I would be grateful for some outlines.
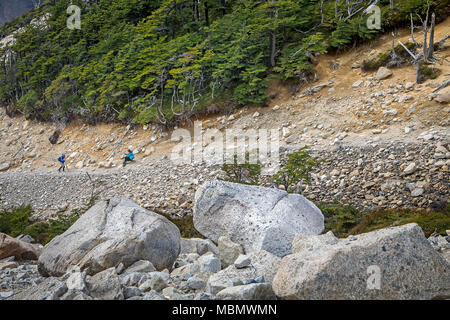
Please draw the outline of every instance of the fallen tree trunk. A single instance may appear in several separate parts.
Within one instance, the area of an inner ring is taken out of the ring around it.
[[[411,55],[415,62],[417,60],[416,56],[400,41],[399,40],[399,44]]]
[[[449,84],[450,86],[450,80],[447,80],[447,81],[440,85],[439,87],[432,91],[434,93],[448,86]]]

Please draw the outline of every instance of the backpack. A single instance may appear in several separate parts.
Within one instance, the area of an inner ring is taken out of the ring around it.
[[[129,153],[128,156],[130,160],[134,160],[134,154],[133,153]]]

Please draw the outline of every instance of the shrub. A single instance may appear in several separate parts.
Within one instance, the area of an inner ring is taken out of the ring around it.
[[[297,182],[304,182],[308,184],[310,183],[311,172],[323,161],[316,158],[311,155],[311,150],[305,146],[299,150],[289,155],[286,165],[281,168],[279,172],[276,173],[273,179],[275,183],[280,184],[284,186],[286,191],[291,192],[293,187],[299,183]]]
[[[93,197],[86,206],[78,209],[74,209],[69,215],[60,214],[57,218],[46,221],[34,222],[30,221],[32,214],[32,209],[29,205],[11,209],[0,213],[0,231],[16,238],[19,234],[29,235],[35,239],[35,241],[44,245],[51,241],[55,237],[63,233],[75,223],[81,215],[85,213],[95,202],[97,198]]]
[[[429,65],[423,64],[420,67],[419,72],[418,83],[422,83],[426,81],[428,79],[436,79],[439,75],[440,74],[440,70],[436,68],[428,66]]]
[[[404,58],[411,57],[405,48],[399,44],[394,48],[397,55]],[[417,45],[413,43],[409,42],[407,42],[404,44],[407,49],[413,53],[417,52],[416,51]]]
[[[222,169],[225,173],[226,177],[222,180],[226,181],[244,184],[253,185],[258,185],[260,180],[261,172],[261,167],[260,163],[253,164],[249,162],[249,155],[247,152],[245,161],[239,161],[237,155],[234,155],[233,159],[233,163],[229,164],[223,164]]]
[[[180,231],[181,235],[181,237],[186,238],[198,238],[205,239],[205,237],[200,233],[196,230],[193,221],[193,216],[191,215],[187,215],[183,217],[180,218],[174,217],[169,214],[163,213],[158,213],[161,215],[165,217],[170,221],[176,225]]]
[[[0,232],[7,234],[13,237],[16,237],[24,233],[25,228],[29,225],[29,218],[30,220],[32,210],[30,204],[25,206],[21,206],[19,207],[1,211],[0,214]]]
[[[18,100],[17,105],[24,113],[26,118],[30,117],[33,113],[33,109],[39,99],[38,95],[35,90],[30,90]]]
[[[417,210],[399,209],[379,210],[371,212],[365,215],[358,224],[349,231],[350,234],[356,234],[368,232],[375,230],[392,226],[397,226],[412,223],[417,223],[422,229],[427,237],[428,237],[435,232],[446,236],[446,230],[450,228],[450,205],[447,205],[445,210],[438,212],[428,211],[423,209]]]
[[[24,231],[24,234],[30,235],[31,237],[35,239],[36,242],[44,245],[49,242],[50,235],[49,230],[49,224],[46,222],[36,222],[26,227]]]
[[[329,203],[321,202],[317,205],[321,210],[325,219],[325,232],[332,231],[336,236],[341,237],[369,232],[380,229],[412,223],[417,223],[422,229],[427,237],[434,233],[438,233],[442,235],[446,235],[446,230],[450,229],[450,204],[447,204],[446,208],[440,211],[430,211],[423,209],[416,210],[410,209],[381,209],[369,211],[361,211],[354,207],[337,203]]]
[[[357,225],[361,221],[362,217],[362,213],[358,209],[354,207],[349,205],[345,205],[338,203],[328,203],[322,202],[317,205],[322,212],[324,216],[325,220],[325,232],[332,231],[338,237],[344,237],[349,235],[349,231]]]

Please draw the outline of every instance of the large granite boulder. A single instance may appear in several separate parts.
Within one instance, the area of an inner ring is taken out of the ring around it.
[[[198,189],[195,195],[194,216],[194,227],[205,236],[215,242],[222,236],[226,236],[236,243],[242,245],[246,253],[261,250],[265,250],[281,257],[290,253],[294,234],[312,235],[321,233],[324,228],[324,218],[320,210],[311,202],[299,194],[290,194],[281,190],[256,186],[251,186],[214,180],[206,183]]]
[[[46,245],[38,261],[39,272],[44,276],[62,276],[70,265],[77,265],[88,274],[92,275],[122,263],[125,268],[140,260],[149,260],[158,271],[167,268],[171,268],[180,251],[180,233],[177,227],[164,217],[144,209],[139,206],[133,201],[121,198],[113,198],[106,201],[100,201],[79,218],[66,232],[56,237]]]
[[[41,254],[42,248],[37,245],[25,242],[14,238],[7,235],[3,233],[0,233],[0,259],[7,258],[7,257],[14,256],[16,260],[37,260]]]
[[[339,240],[333,238],[332,234],[314,236],[305,241],[305,245],[300,245],[300,238],[296,238],[294,253],[283,258],[272,285],[276,295],[283,299],[427,299],[450,296],[450,264],[432,248],[417,224],[409,224],[404,226],[388,228]]]

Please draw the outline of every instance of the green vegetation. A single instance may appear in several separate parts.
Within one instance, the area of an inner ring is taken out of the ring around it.
[[[182,239],[183,238],[198,238],[205,239],[205,237],[195,229],[193,221],[193,216],[191,215],[187,215],[183,217],[179,218],[180,217],[174,217],[169,214],[162,213],[158,213],[165,217],[170,221],[176,225],[180,231]],[[155,212],[157,211],[152,210]]]
[[[325,219],[325,232],[332,231],[338,237],[344,237],[350,234],[350,230],[351,230],[362,220],[363,213],[353,206],[340,204],[341,203],[326,203],[322,202],[317,204],[318,208],[322,211]]]
[[[237,155],[234,155],[233,159],[233,163],[223,163],[222,169],[226,176],[224,180],[225,181],[250,185],[258,185],[260,182],[261,171],[261,167],[260,163],[250,163],[249,154],[247,153],[245,160],[239,161]]]
[[[4,210],[0,212],[0,232],[7,234],[13,237],[16,237],[24,233],[25,228],[29,225],[29,218],[31,218],[32,213],[31,206],[22,206],[9,210]]]
[[[399,45],[394,47],[395,55],[395,59],[393,53],[392,55],[392,50],[388,50],[384,53],[380,53],[376,58],[369,60],[364,60],[361,65],[361,69],[366,72],[371,71],[375,71],[382,66],[390,66],[390,64],[398,65],[405,61],[404,58],[410,58],[410,56],[403,46]],[[404,45],[414,54],[416,50],[416,44],[408,42]]]
[[[450,204],[442,211],[435,212],[422,209],[418,210],[394,209],[367,211],[361,211],[352,206],[338,203],[328,203],[322,202],[317,204],[325,218],[325,232],[332,231],[338,237],[345,237],[368,232],[384,228],[412,223],[417,223],[422,229],[427,237],[434,233],[446,235],[446,230],[450,229]],[[16,237],[22,234],[31,236],[39,243],[45,245],[58,235],[63,233],[84,213],[95,203],[94,198],[86,207],[74,210],[68,215],[60,215],[55,219],[51,219],[46,222],[30,222],[32,211],[31,206],[24,206],[0,212],[0,232]],[[195,229],[192,215],[187,215],[180,218],[159,212],[178,227],[183,238],[206,238]]]
[[[319,53],[344,49],[355,44],[374,39],[381,33],[409,23],[409,13],[417,13],[424,16],[427,0],[409,0],[395,1],[395,10],[389,10],[389,0],[380,0],[382,30],[369,30],[366,25],[368,16],[363,10],[373,1],[275,0],[147,0],[100,0],[96,1],[68,0],[46,0],[42,6],[7,24],[0,28],[0,38],[20,29],[24,32],[14,34],[18,41],[10,48],[0,49],[0,57],[7,53],[6,59],[0,58],[0,104],[7,106],[9,114],[22,113],[28,118],[67,122],[77,117],[90,122],[117,120],[130,123],[142,123],[155,122],[170,126],[195,114],[204,112],[214,102],[219,110],[228,105],[265,104],[268,81],[272,75],[285,80],[300,80],[314,73],[314,57]],[[81,30],[66,28],[67,8],[71,4],[81,7]],[[432,12],[436,12],[438,21],[447,15],[447,0],[430,0]],[[41,17],[47,13],[51,14],[47,21],[47,28],[29,25],[32,19]],[[416,25],[420,19],[414,14]]]
[[[354,227],[350,231],[351,234],[356,234],[368,232],[379,229],[391,226],[396,226],[414,222],[418,224],[422,229],[427,237],[434,233],[438,233],[442,235],[446,235],[446,230],[450,229],[450,205],[447,205],[447,209],[441,212],[436,212],[424,210],[411,210],[401,209],[379,210],[370,213],[364,216],[360,222]]]
[[[51,219],[47,222],[39,222],[33,223],[29,225],[24,229],[23,234],[27,234],[34,238],[36,242],[40,243],[44,245],[51,241],[55,237],[63,233],[73,225],[80,216],[82,212],[76,211],[66,215],[61,214],[55,219]]]
[[[342,238],[346,237],[350,235],[355,235],[389,227],[399,226],[410,223],[417,223],[422,229],[427,237],[434,233],[446,235],[446,230],[450,229],[450,204],[442,211],[435,212],[422,209],[417,210],[397,209],[392,209],[369,211],[362,211],[350,205],[345,205],[338,203],[328,203],[323,202],[316,204],[322,212],[325,218],[325,228],[324,232],[332,231],[337,237]],[[164,216],[178,227],[183,238],[206,238],[196,230],[193,223],[193,218],[190,214],[181,218],[171,216],[170,214],[158,213]]]
[[[323,160],[319,160],[311,155],[311,150],[306,146],[299,150],[289,155],[287,163],[275,174],[273,178],[275,183],[283,185],[286,191],[292,192],[295,187],[299,182],[309,184],[311,178],[311,174]]]
[[[442,235],[446,235],[446,230],[450,229],[450,204],[442,211],[435,212],[422,209],[415,210],[411,209],[391,209],[363,212],[351,206],[334,203],[322,203],[318,204],[325,218],[325,232],[332,230],[336,236],[341,237],[364,233],[388,227],[397,226],[412,223],[417,223],[422,229],[427,237],[434,233],[438,233]]]
[[[36,242],[44,245],[51,241],[55,237],[63,233],[73,225],[79,217],[87,211],[95,202],[97,198],[93,198],[85,207],[73,210],[69,215],[60,214],[57,218],[46,221],[34,222],[30,219],[32,215],[32,210],[31,206],[21,206],[0,212],[0,232],[5,233],[13,237],[16,237],[22,234],[25,235],[29,235],[34,238]]]
[[[420,66],[420,70],[419,83],[422,83],[428,79],[435,79],[439,76],[440,72],[440,70],[431,66],[425,64],[421,64]]]

